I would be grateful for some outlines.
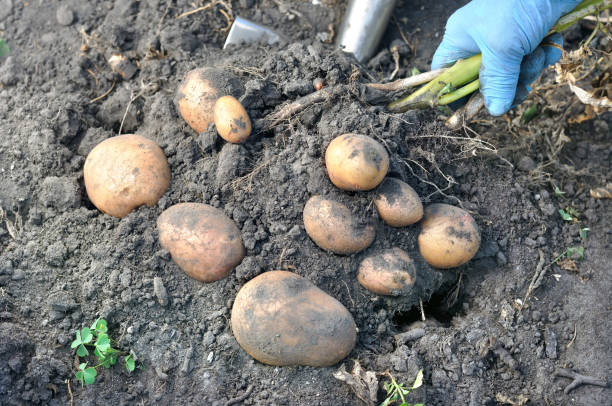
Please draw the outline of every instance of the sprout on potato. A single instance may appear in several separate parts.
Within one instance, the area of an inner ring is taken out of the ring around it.
[[[388,177],[377,191],[378,192],[374,202],[380,217],[389,225],[393,227],[404,227],[418,222],[423,217],[423,207],[420,198],[414,189],[407,184],[398,179]]]
[[[171,174],[166,158],[161,148],[154,142],[139,135],[122,135],[107,139],[96,146],[89,154],[85,162],[83,171],[85,187],[90,200],[99,210],[112,216],[119,217],[127,216],[132,210],[142,205],[153,206],[166,191],[169,187]]]

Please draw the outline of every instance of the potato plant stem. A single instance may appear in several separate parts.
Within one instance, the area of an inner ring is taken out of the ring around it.
[[[439,97],[438,101],[438,105],[446,105],[458,100],[470,94],[479,89],[479,80],[477,79],[464,86],[452,92],[446,94]]]

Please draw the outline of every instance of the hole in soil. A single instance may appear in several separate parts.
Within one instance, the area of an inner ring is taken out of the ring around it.
[[[441,292],[433,295],[428,303],[423,303],[424,312],[427,319],[433,319],[439,322],[445,327],[449,327],[454,316],[461,314],[462,306],[461,295],[456,302],[450,309],[448,306],[448,292]],[[413,323],[421,320],[421,311],[418,306],[407,312],[397,312],[393,317],[393,323],[400,329]]]

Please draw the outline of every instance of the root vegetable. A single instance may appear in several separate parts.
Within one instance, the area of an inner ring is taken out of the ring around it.
[[[407,184],[398,179],[392,178],[387,178],[378,190],[378,194],[374,200],[375,207],[376,207],[380,217],[389,225],[393,227],[404,227],[418,222],[423,217],[423,207],[420,198],[414,189]]]
[[[360,284],[367,289],[377,294],[384,295],[398,296],[409,293],[413,289],[416,279],[416,267],[410,256],[406,252],[396,247],[377,254],[369,256],[362,261],[359,267],[357,277]]]
[[[217,82],[218,78],[221,74],[212,68],[200,68],[187,72],[183,81],[178,90],[177,101],[178,109],[181,115],[191,128],[198,133],[205,131],[210,123],[214,122],[213,108],[217,100],[222,94],[219,86]]]
[[[171,175],[166,158],[161,148],[154,142],[139,135],[122,135],[107,139],[96,146],[89,154],[84,165],[84,181],[88,196],[92,203],[101,211],[115,217],[125,217],[134,209],[144,204],[150,207],[156,204],[159,199],[169,187]]]
[[[251,121],[246,111],[239,101],[232,96],[223,96],[218,99],[214,106],[214,121],[218,132],[221,137],[227,141],[233,143],[241,143],[251,134]]]
[[[387,173],[389,165],[389,156],[382,145],[368,136],[348,133],[337,137],[329,144],[326,151],[325,160],[328,174],[333,184],[341,189],[349,191],[361,191],[373,189],[381,182]]]

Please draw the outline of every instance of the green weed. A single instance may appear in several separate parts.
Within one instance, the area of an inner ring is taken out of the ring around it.
[[[409,404],[405,399],[412,391],[422,386],[423,380],[423,371],[420,369],[414,382],[411,387],[407,387],[402,383],[398,383],[392,375],[388,371],[387,374],[391,381],[384,384],[384,388],[387,393],[387,397],[379,406],[387,406],[400,401],[399,406],[424,406],[424,403]]]

